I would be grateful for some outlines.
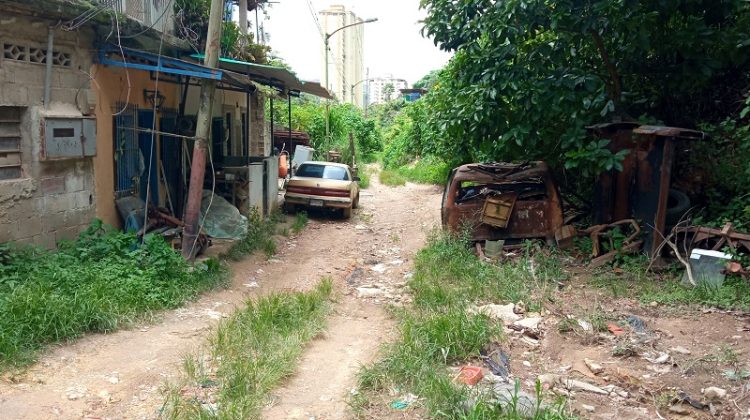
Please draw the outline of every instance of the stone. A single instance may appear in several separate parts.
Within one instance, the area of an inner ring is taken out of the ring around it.
[[[519,320],[520,316],[514,313],[514,309],[515,305],[511,303],[506,305],[493,304],[489,304],[477,307],[472,310],[471,312],[484,314],[494,319],[501,320],[506,324],[511,324]]]
[[[525,318],[514,322],[513,325],[529,329],[537,329],[539,325],[543,318],[539,317],[528,317],[530,318]]]
[[[530,362],[525,360],[522,362],[523,366],[531,368],[530,367],[532,366]]]
[[[387,271],[387,267],[383,264],[381,263],[369,268],[373,271],[381,274],[386,272]]]
[[[723,389],[718,387],[712,386],[704,389],[703,393],[705,397],[709,400],[713,401],[720,400],[726,397],[727,391]]]
[[[691,351],[686,348],[682,346],[678,346],[670,348],[671,351],[682,354],[687,355],[691,354]]]
[[[595,407],[590,405],[582,404],[581,407],[588,412],[593,412],[595,411]]]
[[[77,400],[86,396],[87,389],[83,387],[70,387],[66,392],[66,398],[69,400],[73,401]]]
[[[384,291],[378,288],[360,287],[356,289],[357,291],[357,296],[360,298],[369,298],[380,297],[384,295]]]
[[[584,362],[590,371],[596,375],[602,373],[605,369],[600,365],[594,362],[593,360],[587,358],[583,360],[585,361]]]
[[[681,415],[686,415],[690,414],[690,410],[687,405],[681,404],[676,404],[669,407],[669,411],[676,414]]]
[[[526,311],[526,304],[522,301],[520,301],[516,303],[514,307],[514,313],[519,314],[524,314]]]

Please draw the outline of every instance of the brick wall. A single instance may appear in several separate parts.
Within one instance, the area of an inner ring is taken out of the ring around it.
[[[4,15],[0,28],[0,106],[22,107],[22,117],[20,125],[22,174],[20,178],[0,180],[0,242],[15,241],[53,247],[58,240],[75,238],[89,224],[96,212],[93,164],[91,158],[79,158],[59,160],[42,160],[41,155],[43,141],[41,128],[45,117],[78,117],[93,112],[96,95],[92,94],[88,72],[91,68],[92,34],[83,28],[74,33],[56,29],[53,50],[56,54],[51,81],[51,104],[45,108],[43,101],[46,66],[37,50],[46,50],[48,26],[57,23],[22,16]]]

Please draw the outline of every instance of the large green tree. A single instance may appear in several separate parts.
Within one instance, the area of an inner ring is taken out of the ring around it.
[[[617,166],[622,156],[612,156],[604,142],[595,142],[586,136],[585,125],[611,120],[643,119],[690,127],[701,121],[717,121],[738,108],[749,83],[748,70],[750,51],[750,3],[743,0],[502,0],[422,0],[421,5],[427,12],[423,31],[442,49],[455,52],[454,58],[442,72],[428,97],[430,125],[441,134],[432,146],[438,154],[457,157],[461,160],[543,158],[558,166],[575,167],[588,174]]]

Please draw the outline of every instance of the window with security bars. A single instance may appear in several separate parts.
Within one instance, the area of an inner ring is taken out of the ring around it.
[[[22,118],[25,108],[21,107],[5,106],[0,106],[0,180],[5,180],[21,178],[23,174],[21,163],[21,126]]]
[[[117,115],[114,116],[114,153],[115,179],[115,196],[120,197],[136,194],[138,190],[142,168],[144,164],[138,141],[137,124],[138,108],[132,105],[123,106],[123,103],[116,106]]]

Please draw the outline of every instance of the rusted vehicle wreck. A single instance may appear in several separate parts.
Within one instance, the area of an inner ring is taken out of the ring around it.
[[[471,240],[476,241],[490,241],[503,240],[506,247],[527,239],[544,239],[553,244],[556,234],[563,225],[563,213],[559,192],[546,163],[537,161],[518,164],[506,163],[487,163],[467,164],[453,169],[450,175],[444,191],[441,208],[442,225],[455,232],[467,228],[471,230]]]

